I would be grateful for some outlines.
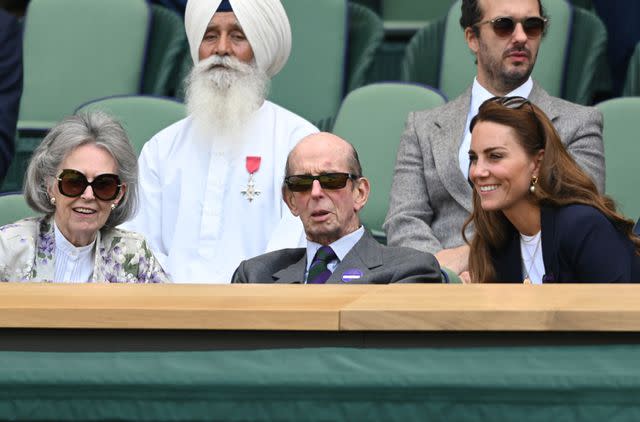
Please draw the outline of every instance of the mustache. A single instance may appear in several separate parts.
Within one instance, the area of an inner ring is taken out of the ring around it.
[[[213,55],[204,60],[200,61],[197,65],[199,73],[206,73],[218,71],[222,68],[226,70],[232,70],[244,74],[250,73],[254,67],[250,64],[247,64],[232,56],[221,56]]]
[[[504,55],[505,57],[515,52],[521,53],[523,52],[527,54],[528,58],[531,58],[531,53],[529,49],[525,46],[516,46],[505,51]]]

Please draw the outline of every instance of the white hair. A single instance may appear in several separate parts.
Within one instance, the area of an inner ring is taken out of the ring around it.
[[[189,113],[192,117],[196,128],[206,135],[226,135],[224,138],[237,139],[254,112],[259,109],[265,100],[269,85],[269,78],[253,64],[244,63],[232,56],[218,56],[214,55],[195,65],[186,81],[186,104]]]

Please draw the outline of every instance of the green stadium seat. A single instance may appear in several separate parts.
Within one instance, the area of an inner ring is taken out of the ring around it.
[[[282,2],[290,21],[293,41],[291,55],[284,69],[273,78],[269,98],[276,103],[321,126],[323,121],[332,120],[337,112],[345,92],[346,76],[345,78],[347,43],[347,0],[283,0]]]
[[[38,215],[35,211],[30,208],[25,201],[23,194],[18,192],[14,192],[12,193],[0,194],[0,227],[14,222],[24,218]]]
[[[349,2],[348,6],[349,20],[349,34],[348,51],[349,55],[348,66],[348,92],[366,84],[368,74],[384,36],[384,32],[382,20],[372,11],[367,7],[354,3]]]
[[[450,7],[454,0],[381,0],[382,17],[385,22],[394,21],[428,21],[446,15]]]
[[[142,90],[143,94],[162,96],[176,97],[181,88],[180,69],[184,54],[189,56],[189,49],[182,17],[174,11],[154,3],[151,7],[152,13],[152,23]]]
[[[637,142],[637,132],[635,124],[640,114],[640,97],[623,97],[605,101],[595,106],[603,113],[604,128],[603,133],[603,139],[605,150],[606,174],[606,184],[605,193],[610,196],[616,201],[619,210],[626,216],[634,220],[640,216],[640,196],[638,186],[638,157],[640,157],[640,142]]]
[[[95,111],[104,111],[119,121],[125,129],[136,153],[139,154],[143,146],[151,137],[164,128],[186,117],[186,110],[184,104],[172,99],[148,96],[122,96],[120,97],[111,97],[90,102],[80,107],[75,113]]]
[[[358,152],[365,176],[371,181],[371,193],[367,204],[360,213],[361,221],[379,240],[385,240],[382,225],[386,216],[397,150],[407,117],[410,112],[435,107],[445,103],[445,98],[437,91],[420,85],[401,83],[377,83],[358,88],[347,95],[338,113],[332,132],[352,143]]]
[[[550,94],[581,104],[591,104],[596,91],[607,86],[606,71],[606,31],[603,24],[595,14],[581,8],[573,7],[565,0],[543,0],[543,4],[550,19],[550,24],[542,43],[533,76]],[[463,31],[459,24],[460,10],[460,0],[457,0],[452,6],[447,16],[429,22],[413,36],[407,47],[401,67],[401,79],[436,86],[451,99],[457,96],[469,86],[476,73],[473,56],[470,52],[465,40]]]
[[[622,94],[625,96],[640,96],[640,41],[636,46],[628,64],[627,73],[623,90]]]
[[[113,95],[139,93],[141,89],[144,59],[149,29],[150,13],[149,6],[145,0],[31,0],[26,13],[24,40],[24,85],[19,118],[19,130],[27,128],[48,128],[67,115],[72,114],[76,107],[91,99]]]

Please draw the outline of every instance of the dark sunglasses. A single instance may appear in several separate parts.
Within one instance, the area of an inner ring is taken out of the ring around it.
[[[58,182],[58,186],[60,193],[68,197],[78,197],[86,190],[87,186],[91,186],[95,197],[104,201],[109,201],[115,199],[118,195],[122,185],[119,176],[115,174],[102,174],[95,177],[93,181],[89,182],[84,174],[76,170],[68,169],[64,169],[57,178]]]
[[[318,180],[322,189],[329,189],[333,190],[337,189],[341,189],[345,187],[348,179],[356,180],[360,177],[349,173],[326,173],[317,176],[311,175],[294,175],[285,177],[285,183],[290,190],[294,192],[303,192],[311,189],[314,181]]]
[[[517,20],[511,17],[498,17],[493,19],[480,22],[475,25],[478,26],[489,23],[491,24],[494,32],[497,36],[503,38],[511,35],[515,30],[517,23],[521,23],[524,31],[528,38],[537,38],[544,32],[548,19],[540,17],[529,17]]]

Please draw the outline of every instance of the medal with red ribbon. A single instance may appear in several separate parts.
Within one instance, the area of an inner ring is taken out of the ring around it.
[[[248,184],[246,189],[240,192],[248,199],[250,203],[256,196],[260,195],[261,192],[256,189],[254,181],[254,175],[259,169],[261,161],[261,157],[257,156],[246,156],[246,169],[249,174],[249,179]]]

